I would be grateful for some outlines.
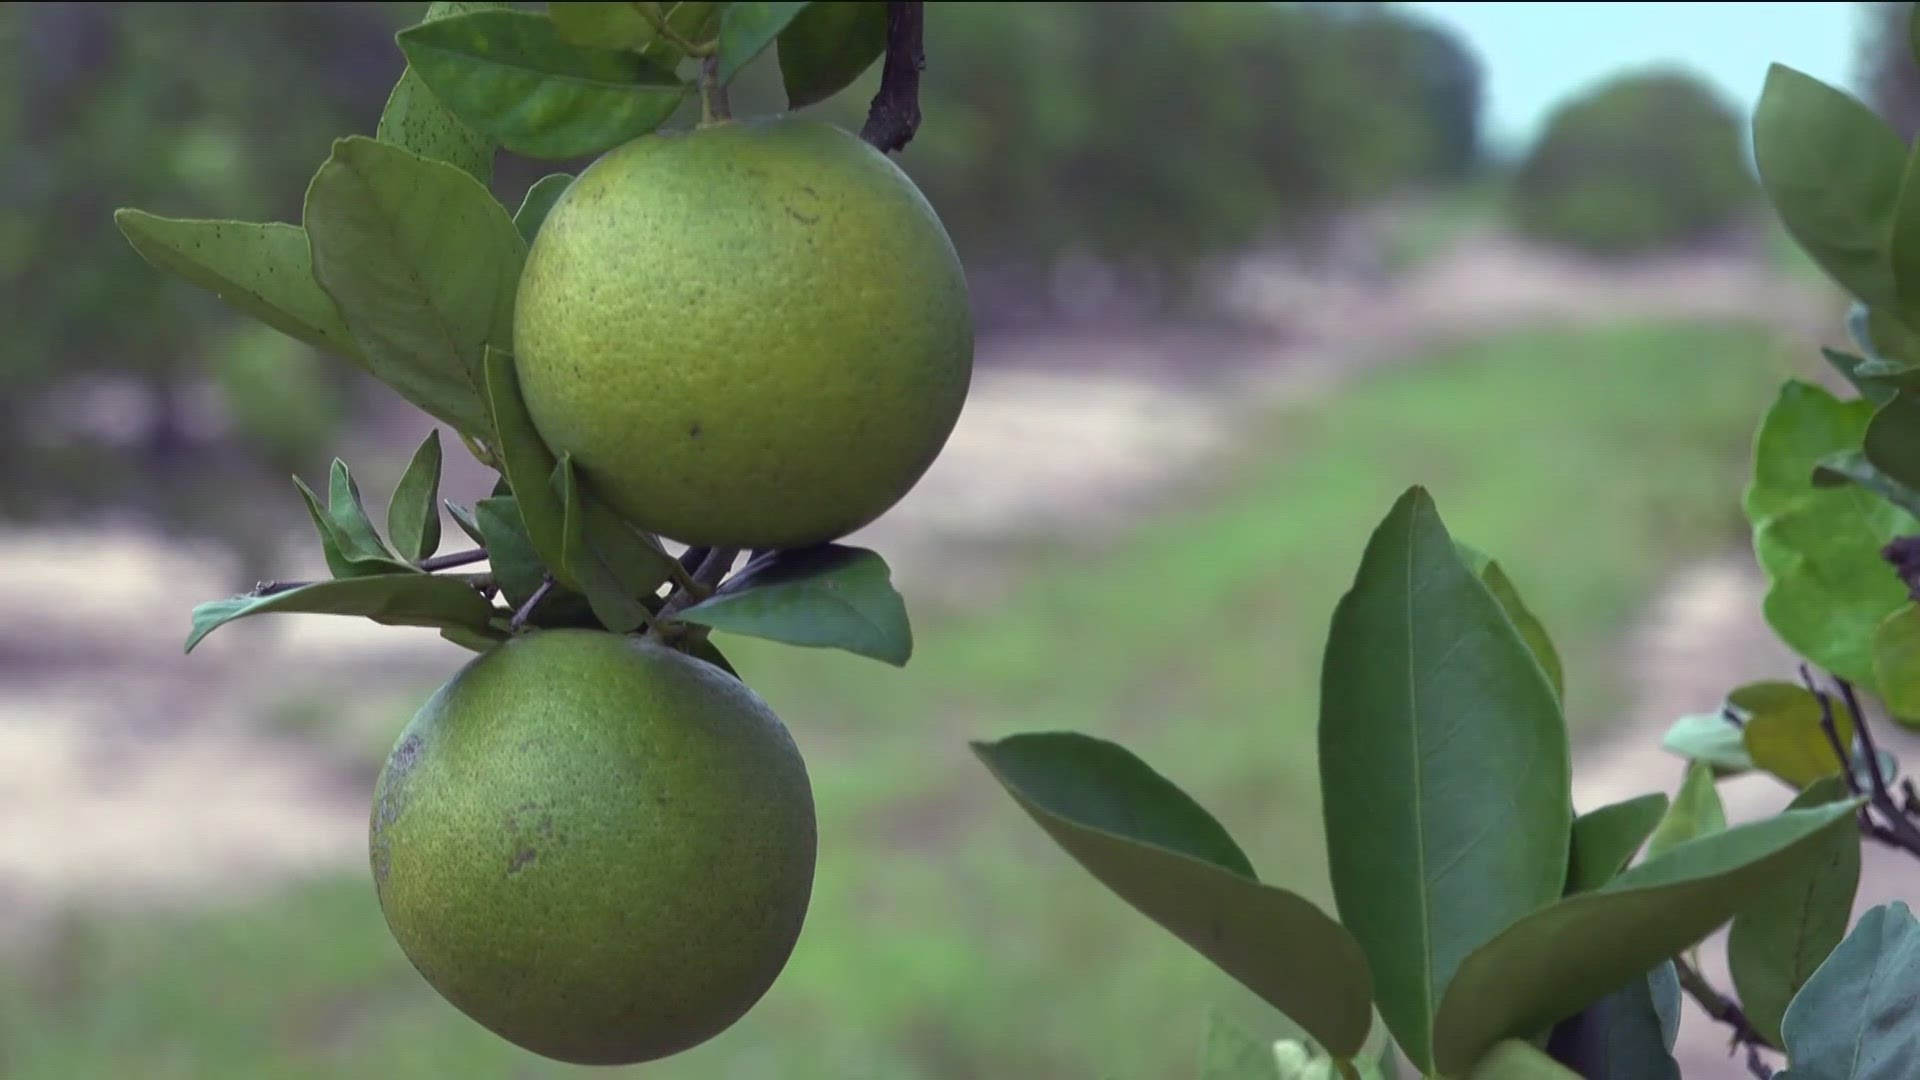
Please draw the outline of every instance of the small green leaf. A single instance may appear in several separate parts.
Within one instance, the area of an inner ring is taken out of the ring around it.
[[[484,184],[491,181],[497,143],[471,129],[438,100],[410,65],[397,83],[381,116],[376,134],[379,141],[411,151],[419,156],[453,165]],[[511,7],[508,3],[437,0],[428,7],[422,22],[433,22],[474,11]]]
[[[362,616],[382,624],[485,629],[494,609],[481,594],[459,578],[413,573],[357,577],[319,582],[263,596],[246,596],[200,604],[193,611],[193,628],[184,648],[189,652],[211,631],[236,619],[273,612],[310,613]]]
[[[912,653],[912,638],[904,602],[891,585],[889,568],[879,555],[865,549],[836,545],[786,550],[756,559],[709,598],[678,613],[680,619],[716,629],[808,647],[836,648],[904,667]]]
[[[1719,796],[1711,766],[1697,761],[1690,764],[1679,792],[1646,843],[1646,858],[1652,860],[1683,843],[1724,831],[1727,825],[1724,808]]]
[[[1913,973],[1920,970],[1920,927],[1904,902],[1897,901],[1870,909],[1807,982],[1787,1010],[1782,1029],[1791,1066],[1779,1080],[1909,1080],[1920,1057],[1920,1022],[1916,1022]]]
[[[1892,398],[1894,391],[1869,374],[1862,375],[1862,368],[1870,362],[1864,357],[1823,347],[1822,354],[1831,366],[1849,382],[1861,395],[1879,405]],[[1864,328],[1865,307],[1856,303],[1855,307],[1863,316],[1862,324]]]
[[[1735,989],[1748,1020],[1774,1047],[1783,1046],[1781,1023],[1791,1000],[1845,936],[1861,871],[1860,837],[1850,831],[1829,836],[1815,859],[1796,876],[1777,881],[1746,911],[1734,917],[1727,939],[1728,964]],[[1793,809],[1815,807],[1846,799],[1849,792],[1839,773],[1835,773],[1804,789],[1791,803]]]
[[[789,108],[796,110],[829,98],[852,83],[883,54],[886,45],[888,17],[886,3],[849,0],[817,0],[800,11],[777,36],[777,54]]]
[[[1683,715],[1670,727],[1663,738],[1663,747],[1681,757],[1710,764],[1722,775],[1733,775],[1752,770],[1755,766],[1745,747],[1743,730],[1721,713]]]
[[[1277,1062],[1273,1042],[1256,1038],[1217,1010],[1210,1010],[1205,1018],[1198,1070],[1198,1080],[1292,1080],[1281,1071]]]
[[[1579,1074],[1565,1068],[1531,1043],[1521,1039],[1508,1039],[1492,1047],[1474,1066],[1469,1080],[1582,1080]]]
[[[1631,868],[1602,889],[1570,896],[1522,918],[1465,959],[1447,988],[1435,1026],[1435,1060],[1443,1075],[1464,1072],[1502,1038],[1530,1038],[1699,942],[1778,881],[1817,860],[1828,835],[1853,829],[1858,800],[1781,814],[1697,839]]]
[[[368,366],[334,303],[316,281],[304,229],[288,224],[163,218],[134,208],[115,212],[115,222],[135,250],[154,267],[167,270],[216,295],[233,308],[319,350]]]
[[[573,181],[573,177],[565,173],[555,173],[542,178],[530,187],[513,219],[515,226],[529,245],[533,243],[540,228],[553,206]]]
[[[678,647],[682,650],[717,667],[739,680],[738,672],[716,646],[706,639],[701,639],[682,643]]]
[[[1882,474],[1908,489],[1920,486],[1920,396],[1908,391],[1902,391],[1875,411],[1863,435],[1862,452],[1866,459]],[[1914,256],[1920,261],[1920,250]]]
[[[1908,514],[1920,515],[1920,492],[1895,481],[1875,468],[1861,451],[1840,451],[1822,458],[1816,466],[1812,479],[1815,487],[1836,487],[1851,483],[1883,499]]]
[[[392,553],[382,540],[367,513],[360,493],[348,467],[343,460],[336,458],[330,467],[328,514],[345,554],[354,561],[371,560],[394,561],[400,570],[412,569],[404,563],[393,559]]]
[[[511,496],[494,496],[476,503],[475,513],[492,572],[508,605],[516,611],[527,603],[543,584],[548,570],[535,551],[525,529],[516,499]],[[529,614],[527,625],[545,628],[571,626],[596,627],[600,625],[583,595],[556,584]]]
[[[1020,805],[1060,845],[1108,888],[1192,947],[1295,1022],[1332,1054],[1351,1058],[1363,1048],[1373,1019],[1367,958],[1348,932],[1303,897],[1258,882],[1246,857],[1219,823],[1180,789],[1120,746],[1073,733],[1036,733],[972,745],[975,752]]]
[[[626,592],[619,581],[587,542],[584,523],[585,511],[569,453],[561,453],[553,479],[563,504],[562,552],[566,575],[579,583],[595,614],[608,630],[618,634],[627,633],[650,622],[651,612],[639,598]]]
[[[727,4],[722,15],[718,45],[719,53],[718,77],[722,85],[728,83],[749,63],[774,42],[777,37],[809,4],[804,2],[760,2],[756,0],[745,0]]]
[[[1592,890],[1603,886],[1623,871],[1665,816],[1669,803],[1666,794],[1657,792],[1604,806],[1577,817],[1572,824],[1567,894]]]
[[[1499,602],[1554,687],[1556,696],[1564,700],[1564,676],[1560,658],[1544,625],[1525,604],[1517,589],[1496,561],[1464,545],[1458,545],[1464,560]]]
[[[1875,678],[1883,703],[1894,718],[1911,727],[1920,722],[1920,606],[1908,603],[1883,620],[1875,631],[1873,642]]]
[[[1840,773],[1843,766],[1823,728],[1824,713],[1818,698],[1801,685],[1783,682],[1762,682],[1741,687],[1729,694],[1728,702],[1745,713],[1744,743],[1756,766],[1775,775],[1796,788],[1804,788],[1823,777]],[[1842,747],[1851,747],[1854,735],[1852,719],[1842,710],[1834,710],[1835,729]]]
[[[416,568],[391,558],[382,548],[359,545],[343,533],[339,521],[304,482],[297,475],[293,480],[307,507],[323,543],[323,554],[331,574],[336,578],[409,573],[418,573]]]
[[[570,44],[559,37],[554,21],[535,13],[502,10],[478,12],[405,30],[396,38],[412,66],[440,100],[473,129],[491,136],[512,152],[539,159],[560,160],[597,155],[654,130],[676,110],[689,88],[668,66],[626,50]]]
[[[478,653],[487,652],[493,647],[509,639],[511,635],[504,631],[492,626],[477,629],[463,626],[441,627],[440,633],[442,638],[462,647]]]
[[[1318,753],[1332,882],[1341,919],[1369,956],[1382,1018],[1414,1065],[1431,1072],[1434,1012],[1459,962],[1514,921],[1561,896],[1566,882],[1571,828],[1570,767],[1566,730],[1552,683],[1498,600],[1463,561],[1427,493],[1417,486],[1403,495],[1371,537],[1352,587],[1336,608],[1323,666]]]
[[[1791,237],[1842,287],[1873,308],[1894,304],[1897,295],[1887,249],[1907,156],[1902,140],[1870,108],[1844,93],[1785,65],[1775,64],[1768,71],[1763,93],[1753,117],[1754,154],[1763,186]]]
[[[566,570],[564,558],[565,506],[550,482],[558,463],[535,428],[520,391],[511,353],[490,346],[485,353],[486,381],[493,410],[492,423],[497,431],[498,451],[531,543],[548,571],[562,584],[579,592],[579,583]]]
[[[387,516],[388,537],[402,558],[415,564],[437,553],[441,540],[441,522],[438,509],[438,493],[442,464],[442,453],[438,429],[433,429],[419,446],[391,496]]]
[[[358,136],[335,141],[332,156],[316,175],[306,195],[306,218],[317,278],[335,302],[367,358],[370,371],[420,408],[466,434],[491,440],[484,371],[485,344],[510,337],[513,300],[526,248],[511,220],[483,185],[454,167]]]
[[[460,528],[474,543],[486,547],[485,542],[472,509],[463,505],[447,500],[444,505],[449,514]]]

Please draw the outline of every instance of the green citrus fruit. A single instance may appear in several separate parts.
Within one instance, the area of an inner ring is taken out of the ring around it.
[[[756,548],[801,546],[835,539],[873,521],[908,492],[936,458],[958,419],[970,382],[974,335],[965,279],[949,237],[918,189],[886,156],[837,127],[780,116],[643,137],[607,153],[581,174],[553,207],[530,250],[517,295],[514,341],[520,385],[536,427],[554,452],[569,452],[591,487],[627,519],[671,539],[697,545]]]
[[[497,1034],[531,1051],[574,1064],[623,1064],[657,1059],[697,1045],[729,1027],[762,997],[786,963],[805,919],[815,862],[815,817],[806,769],[787,731],[757,695],[722,670],[656,642],[585,630],[548,630],[516,638],[473,660],[433,696],[406,728],[379,778],[370,831],[371,862],[379,900],[394,937],[417,969],[452,1004]]]

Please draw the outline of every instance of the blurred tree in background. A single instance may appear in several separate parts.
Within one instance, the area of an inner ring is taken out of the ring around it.
[[[232,532],[202,498],[208,487],[231,489],[243,507],[259,481],[321,468],[341,424],[363,414],[360,376],[277,335],[238,323],[213,299],[144,264],[112,226],[112,209],[132,205],[171,215],[298,221],[304,187],[337,135],[371,132],[403,62],[391,35],[423,12],[423,3],[42,4],[0,5],[0,136],[10,148],[0,188],[0,283],[8,302],[9,340],[0,367],[0,518],[113,505],[164,513],[178,503],[209,529]],[[1475,56],[1441,29],[1379,4],[1199,3],[929,4],[923,129],[901,160],[940,210],[972,271],[1025,267],[1044,274],[1062,258],[1092,259],[1165,281],[1265,239],[1304,231],[1327,213],[1408,185],[1449,181],[1474,169],[1479,143],[1481,76]],[[779,109],[778,71],[762,63],[735,92],[742,113]],[[510,207],[541,167],[503,156],[494,188]],[[856,130],[878,69],[824,109]]]
[[[1912,2],[1875,2],[1862,5],[1862,30],[1858,46],[1856,84],[1861,87],[1865,98],[1905,141],[1911,142],[1920,130],[1920,64],[1916,64],[1909,40],[1913,6]]]
[[[1554,111],[1514,178],[1511,207],[1518,228],[1529,236],[1604,257],[1633,255],[1719,235],[1737,223],[1753,201],[1757,188],[1746,160],[1741,115],[1701,78],[1681,72],[1649,71],[1614,78]]]

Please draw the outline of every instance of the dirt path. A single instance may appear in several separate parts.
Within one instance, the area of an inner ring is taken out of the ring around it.
[[[331,761],[296,731],[303,700],[342,702],[365,739],[390,738],[421,694],[469,656],[427,631],[367,627],[357,619],[266,618],[211,638],[187,661],[178,653],[189,606],[249,586],[220,554],[164,545],[140,534],[0,535],[0,593],[27,610],[51,616],[0,628],[0,892],[0,926],[27,927],[31,916],[74,905],[193,902],[214,895],[235,899],[288,877],[361,861],[368,779]],[[1763,317],[1809,335],[1833,319],[1820,299],[1741,261],[1699,260],[1621,271],[1597,269],[1493,238],[1473,238],[1427,268],[1386,284],[1263,261],[1225,280],[1221,290],[1246,332],[1175,331],[1005,335],[982,341],[979,379],[952,443],[918,489],[887,518],[855,539],[885,552],[910,599],[992,602],[994,583],[1006,580],[1006,539],[1098,530],[1126,521],[1220,451],[1249,409],[1327,394],[1357,369],[1435,343],[1536,321],[1662,315]],[[320,571],[305,549],[287,574]],[[480,484],[478,476],[449,475],[455,494]],[[290,733],[263,732],[262,717],[280,718]],[[1170,355],[1192,366],[1167,378]]]

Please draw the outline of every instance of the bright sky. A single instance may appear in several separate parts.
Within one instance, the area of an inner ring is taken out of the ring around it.
[[[1835,2],[1709,3],[1577,2],[1411,2],[1399,4],[1454,28],[1479,52],[1487,77],[1488,134],[1496,149],[1524,145],[1559,100],[1623,69],[1670,63],[1687,66],[1715,82],[1737,104],[1749,109],[1758,96],[1769,63],[1779,61],[1836,85],[1850,88],[1860,4]]]

